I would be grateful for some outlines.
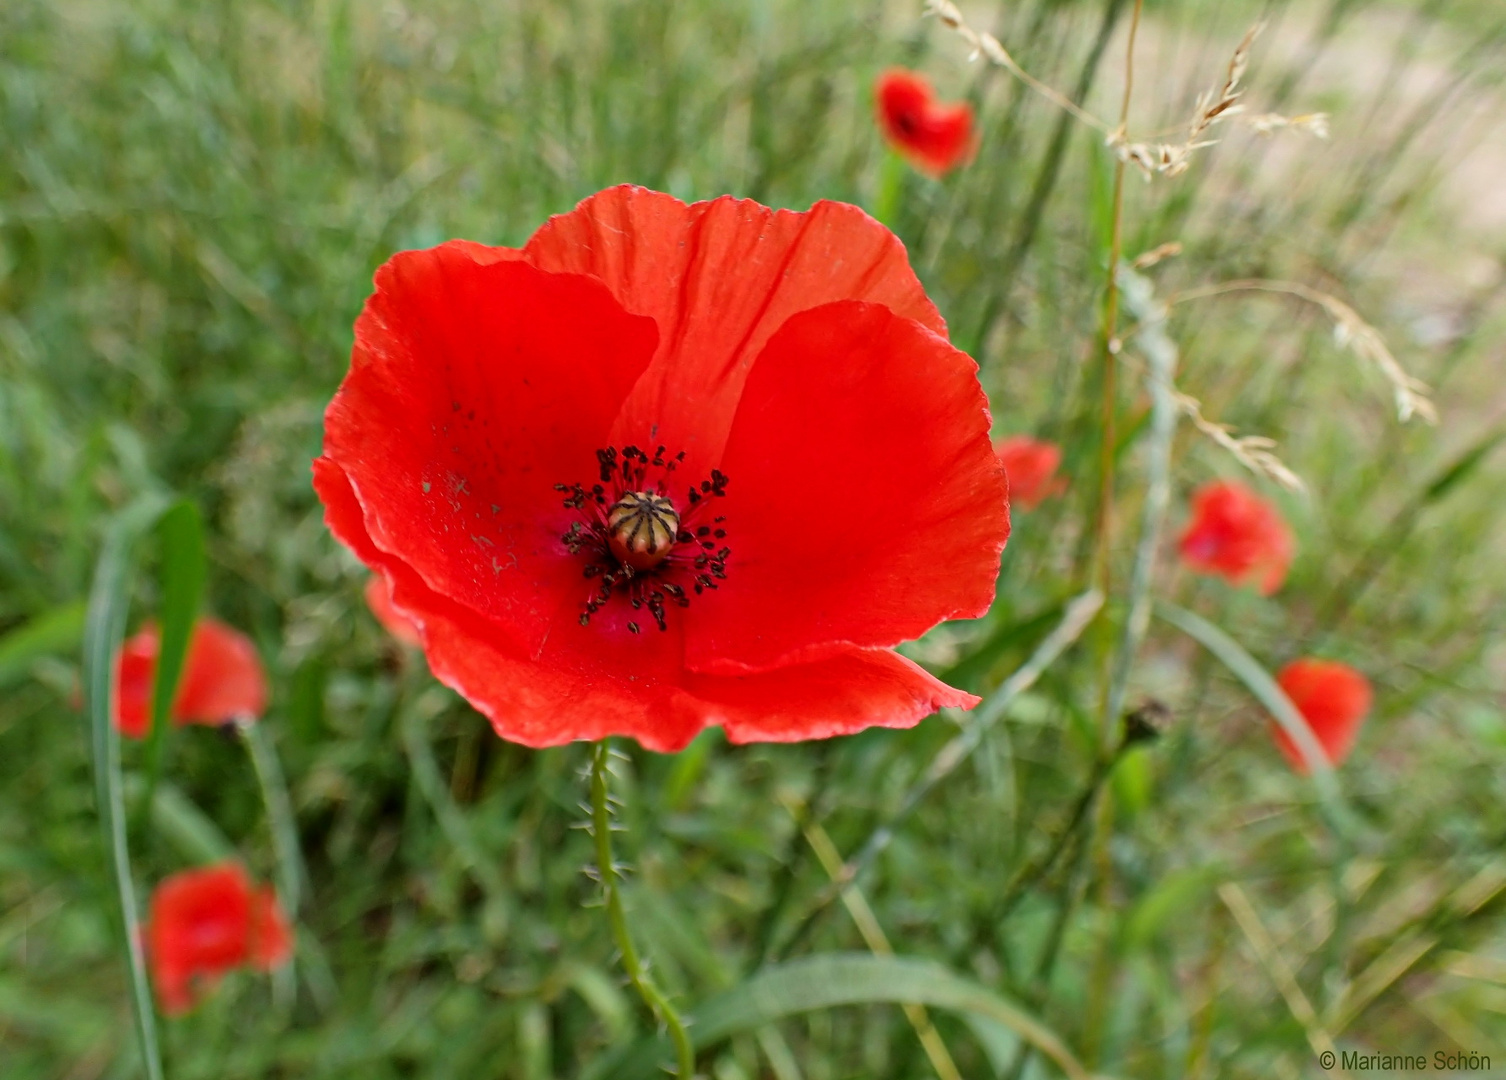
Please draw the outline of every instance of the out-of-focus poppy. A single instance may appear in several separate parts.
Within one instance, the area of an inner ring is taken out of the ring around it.
[[[232,862],[176,873],[160,883],[151,897],[149,917],[143,929],[145,947],[157,994],[164,1012],[175,1015],[188,1011],[225,973],[243,966],[269,971],[286,961],[292,953],[292,933],[271,888],[255,888],[240,865]]]
[[[267,680],[253,644],[246,636],[214,618],[201,618],[194,626],[177,692],[170,714],[176,725],[192,723],[218,725],[234,719],[259,717],[266,707],[268,696]],[[124,643],[119,656],[116,724],[123,735],[138,738],[146,736],[150,724],[151,704],[160,644],[159,629],[150,623]]]
[[[1263,595],[1269,595],[1282,586],[1296,546],[1291,532],[1275,507],[1243,485],[1232,481],[1216,481],[1204,486],[1193,495],[1191,519],[1179,542],[1183,559],[1196,571],[1223,576],[1234,585],[1254,584]]]
[[[1349,755],[1363,720],[1371,708],[1373,693],[1369,682],[1359,671],[1338,661],[1304,658],[1288,664],[1278,673],[1277,682],[1309,725],[1329,763],[1337,766]],[[1307,773],[1305,760],[1295,742],[1273,721],[1273,733],[1280,750],[1299,773]]]
[[[923,76],[911,71],[895,68],[880,74],[874,92],[878,122],[887,139],[904,157],[921,170],[939,176],[970,160],[976,148],[973,126],[973,110],[967,102],[944,104],[938,101],[930,84]]]
[[[390,586],[381,574],[373,574],[367,581],[364,591],[366,600],[371,611],[383,628],[395,639],[404,645],[416,648],[422,647],[422,641],[417,627],[411,619],[393,605]]]
[[[1062,458],[1061,449],[1054,444],[1023,435],[1016,435],[997,440],[994,445],[1007,477],[1010,504],[1033,508],[1046,498],[1060,493],[1065,487],[1064,478],[1054,476]]]
[[[326,415],[324,454],[313,469],[331,531],[391,584],[394,602],[418,627],[431,671],[484,712],[502,737],[537,747],[624,733],[659,751],[683,748],[705,725],[720,724],[734,741],[818,739],[875,725],[908,726],[939,707],[975,704],[891,649],[948,617],[976,617],[988,609],[1008,524],[1003,472],[988,440],[989,411],[971,358],[954,349],[895,237],[856,207],[824,201],[802,214],[726,197],[689,206],[669,196],[626,185],[604,191],[542,227],[522,250],[457,241],[395,256],[376,273],[376,290],[356,324],[352,367]]]

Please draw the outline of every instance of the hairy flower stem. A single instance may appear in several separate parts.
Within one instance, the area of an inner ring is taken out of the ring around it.
[[[624,969],[633,986],[655,1017],[664,1023],[676,1048],[678,1062],[675,1074],[677,1080],[692,1080],[694,1073],[694,1049],[682,1020],[666,996],[652,980],[633,942],[617,885],[619,873],[612,851],[612,812],[610,807],[608,783],[610,747],[609,740],[604,739],[593,745],[590,778],[592,809],[592,831],[596,845],[597,863],[603,902],[614,939],[621,956]]]

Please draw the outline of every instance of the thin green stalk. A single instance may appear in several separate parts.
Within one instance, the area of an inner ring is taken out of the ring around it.
[[[273,743],[263,724],[250,717],[236,720],[236,726],[251,758],[267,815],[273,845],[278,892],[288,917],[296,923],[305,875],[297,828],[283,772]],[[296,990],[293,962],[280,965],[272,974],[273,1000],[286,1018],[294,1002]]]
[[[284,776],[277,753],[263,725],[248,719],[237,721],[237,728],[251,759],[266,810],[276,861],[278,889],[285,909],[290,918],[295,917],[300,904],[304,877],[303,864],[296,823]]]
[[[1115,429],[1118,402],[1117,373],[1120,344],[1117,331],[1119,298],[1119,270],[1123,239],[1123,209],[1126,159],[1116,155],[1112,200],[1111,232],[1102,331],[1102,386],[1098,507],[1093,572],[1094,585],[1106,596],[1110,595],[1112,584],[1111,551],[1113,536]],[[1133,90],[1135,48],[1144,0],[1135,0],[1126,46],[1125,73],[1118,132],[1122,134],[1127,127]],[[1100,745],[1106,745],[1113,729],[1113,717],[1105,715],[1101,726]],[[1109,713],[1109,680],[1103,682],[1103,713]]]
[[[207,561],[201,517],[197,506],[189,499],[181,499],[159,517],[156,528],[161,564],[160,581],[159,644],[146,749],[147,766],[145,791],[137,817],[145,824],[162,772],[170,730],[171,704],[176,696],[207,575]]]
[[[592,803],[592,829],[597,853],[597,871],[610,927],[629,980],[652,1013],[666,1025],[677,1053],[676,1080],[692,1080],[695,1069],[693,1045],[682,1020],[667,997],[654,983],[642,961],[630,933],[617,883],[619,868],[614,859],[611,836],[613,827],[608,782],[610,749],[608,740],[604,739],[593,746],[590,779]]]
[[[90,726],[97,803],[120,906],[132,998],[141,1053],[148,1080],[163,1080],[164,1075],[152,998],[146,971],[142,935],[131,871],[124,802],[119,734],[113,721],[118,691],[115,675],[115,657],[123,639],[129,602],[128,583],[136,541],[159,517],[167,502],[159,496],[148,494],[118,514],[107,533],[92,585],[85,624],[83,659],[86,708]]]
[[[1166,305],[1156,300],[1150,281],[1126,265],[1118,273],[1125,305],[1139,321],[1136,342],[1149,363],[1148,387],[1152,400],[1151,430],[1146,446],[1147,487],[1143,505],[1141,531],[1129,588],[1129,605],[1109,685],[1105,726],[1111,726],[1123,710],[1130,674],[1151,618],[1152,602],[1150,587],[1158,548],[1170,498],[1171,456],[1178,414],[1173,392],[1178,362],[1178,349],[1166,332]]]

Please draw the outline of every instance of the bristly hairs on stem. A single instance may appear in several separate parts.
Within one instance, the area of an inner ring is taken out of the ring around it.
[[[632,939],[617,883],[627,869],[614,860],[611,838],[613,831],[623,831],[613,820],[613,807],[622,805],[609,793],[609,775],[613,753],[606,738],[593,745],[589,775],[591,798],[589,830],[594,838],[597,858],[595,867],[587,870],[587,875],[601,885],[601,900],[628,979],[652,1013],[668,1030],[677,1054],[675,1077],[679,1080],[693,1080],[695,1070],[694,1049],[684,1022],[668,998],[654,982]],[[621,754],[615,754],[618,759],[625,760]]]

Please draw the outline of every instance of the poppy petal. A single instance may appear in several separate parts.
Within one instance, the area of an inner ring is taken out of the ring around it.
[[[972,359],[929,330],[878,305],[843,301],[793,316],[769,342],[748,379],[724,458],[728,494],[716,506],[726,520],[728,581],[690,607],[687,663],[696,671],[733,674],[815,657],[832,645],[887,646],[920,635],[944,618],[981,616],[990,606],[1009,523],[1004,473],[988,439],[989,412]]]
[[[150,707],[153,694],[156,666],[160,645],[157,631],[153,627],[142,630],[123,643],[117,662],[117,678],[115,712],[116,725],[122,735],[132,738],[145,738],[150,726]]]
[[[612,421],[655,350],[656,332],[651,319],[626,314],[601,283],[579,275],[547,273],[518,260],[479,264],[475,245],[448,244],[426,251],[399,253],[377,272],[375,291],[357,322],[352,368],[326,414],[325,455],[338,464],[358,496],[370,537],[384,551],[401,551],[428,585],[507,627],[531,654],[539,650],[563,590],[576,588],[581,569],[559,540],[575,515],[562,507],[556,484],[596,480],[596,450],[607,446]]]
[[[390,635],[401,644],[412,647],[421,647],[421,638],[416,627],[408,617],[393,605],[390,588],[385,578],[379,574],[375,574],[367,580],[364,593],[368,606],[377,620]]]
[[[687,468],[699,475],[717,466],[748,371],[773,334],[794,313],[843,298],[881,304],[945,337],[947,327],[910,268],[903,245],[889,231],[855,206],[822,200],[805,213],[774,209],[728,196],[690,206],[669,195],[625,185],[604,190],[540,227],[523,251],[529,262],[549,271],[589,274],[603,281],[626,310],[655,319],[661,335],[654,362],[629,399],[614,430],[614,444],[645,442],[687,452]]]
[[[698,677],[691,680],[690,689],[701,701],[712,705],[731,742],[795,741],[851,734],[872,726],[909,727],[942,707],[971,708],[982,699],[947,686],[911,661],[890,650],[850,648],[819,661],[741,677]]]
[[[287,920],[279,905],[275,891],[270,888],[256,890],[252,899],[250,937],[248,945],[248,959],[251,965],[262,970],[271,970],[282,965],[293,953],[293,935]]]
[[[651,750],[673,752],[683,748],[708,724],[723,724],[734,741],[790,741],[849,733],[873,725],[906,727],[941,707],[972,707],[978,699],[945,686],[915,664],[887,650],[844,649],[825,659],[761,674],[730,677],[687,674],[677,661],[684,637],[674,621],[669,632],[626,636],[619,628],[562,624],[551,637],[541,662],[528,661],[494,625],[431,589],[407,564],[377,548],[365,533],[361,506],[335,463],[323,458],[315,461],[315,480],[332,533],[390,581],[395,604],[420,627],[433,675],[468,699],[506,740],[539,747],[616,735],[629,735]],[[614,635],[613,648],[603,649],[595,633]]]
[[[243,634],[213,618],[202,618],[195,624],[184,666],[183,679],[172,713],[178,723],[199,723],[215,725],[240,717],[259,717],[265,712],[269,695],[266,677],[254,644]]]

